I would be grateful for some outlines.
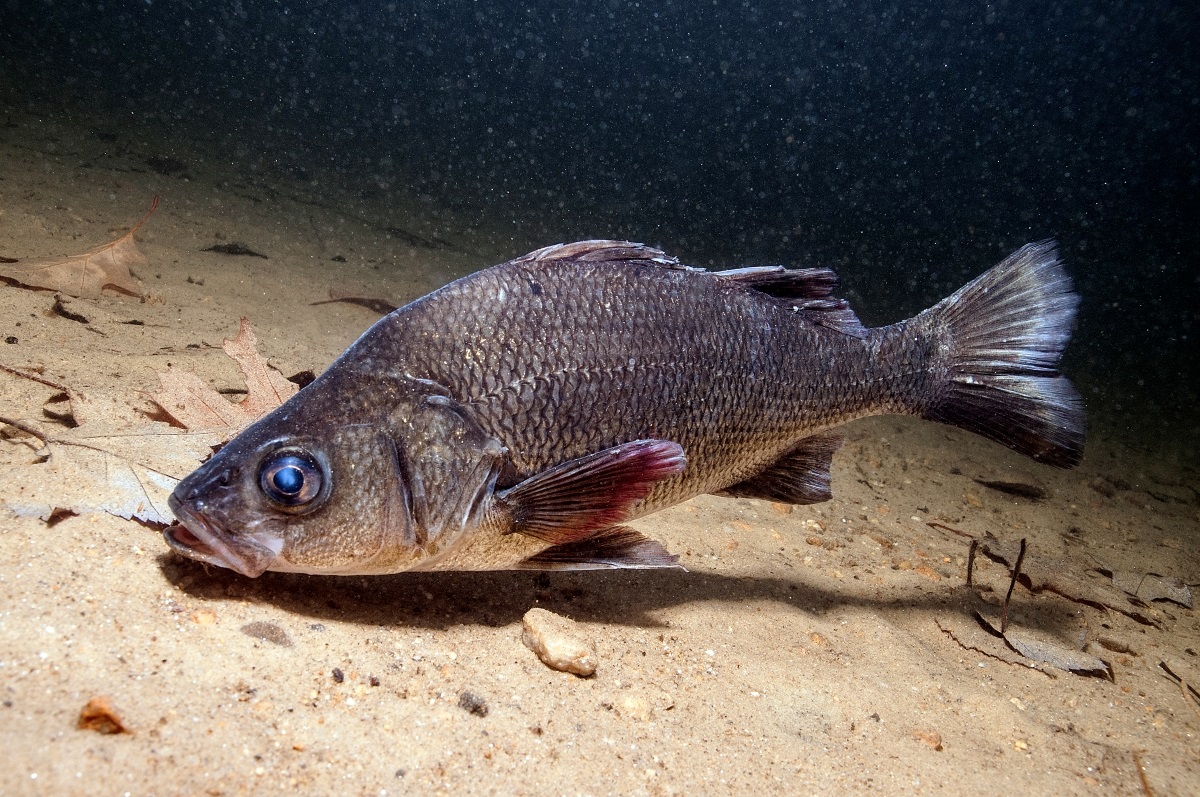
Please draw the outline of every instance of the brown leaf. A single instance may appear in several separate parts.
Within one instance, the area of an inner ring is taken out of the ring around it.
[[[257,339],[247,318],[241,318],[238,335],[234,339],[223,341],[223,350],[237,362],[246,379],[248,394],[239,405],[244,412],[256,419],[283,402],[297,392],[297,386],[289,381],[278,371],[272,368],[257,352]]]
[[[296,386],[271,369],[256,352],[255,339],[248,322],[243,318],[238,336],[224,344],[226,352],[237,361],[246,377],[249,394],[239,405],[230,402],[190,372],[175,368],[160,376],[164,389],[152,398],[178,423],[189,427],[185,431],[162,422],[131,422],[128,404],[118,397],[104,395],[87,397],[57,382],[2,365],[0,371],[60,390],[70,401],[70,416],[80,425],[53,434],[30,422],[0,417],[0,422],[26,434],[6,437],[8,443],[33,448],[30,460],[5,472],[5,490],[0,496],[0,503],[19,515],[49,519],[62,510],[78,513],[102,512],[162,525],[174,520],[166,502],[175,485],[221,443],[296,391]]]
[[[159,198],[155,197],[149,211],[131,230],[119,239],[81,254],[64,258],[40,258],[0,268],[0,279],[31,288],[58,291],[72,296],[95,299],[100,297],[105,288],[140,298],[144,295],[141,285],[130,273],[130,267],[147,267],[148,262],[135,243],[134,234],[143,225],[158,206]]]
[[[1118,612],[1144,625],[1158,626],[1158,621],[1129,607],[1129,602],[1114,588],[1086,575],[1085,571],[1066,560],[1038,556],[1032,558],[1022,566],[1017,582],[1033,593],[1051,592],[1072,601],[1098,609]],[[1003,541],[996,538],[988,531],[978,543],[978,551],[986,557],[1011,569],[1016,561],[1020,541]]]
[[[246,380],[247,396],[238,403],[231,403],[194,373],[174,366],[158,374],[162,388],[150,398],[174,420],[189,430],[216,429],[224,430],[224,439],[230,439],[240,430],[283,402],[297,391],[297,387],[269,365],[256,351],[257,341],[249,321],[242,317],[237,337],[223,341],[223,350],[237,362]]]
[[[90,730],[103,734],[128,734],[133,732],[123,722],[113,707],[109,698],[102,695],[91,698],[81,711],[77,721],[77,728],[83,730]]]
[[[9,436],[8,443],[35,448],[29,461],[13,465],[5,474],[5,491],[0,497],[0,503],[18,516],[35,517],[48,521],[65,510],[79,514],[101,512],[161,525],[174,522],[167,501],[174,486],[203,460],[220,441],[221,433],[212,431],[186,432],[162,423],[145,423],[132,426],[97,420],[55,435],[24,421],[15,428],[37,437],[42,445],[37,449],[29,437]]]

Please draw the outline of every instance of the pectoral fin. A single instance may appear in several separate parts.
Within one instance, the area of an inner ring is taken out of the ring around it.
[[[556,570],[683,568],[678,563],[678,556],[670,554],[658,543],[627,527],[615,526],[603,530],[581,541],[556,545],[522,561],[517,567],[521,569]]]
[[[775,462],[759,473],[727,488],[718,494],[731,497],[756,498],[794,504],[811,504],[826,501],[832,497],[830,472],[833,454],[843,445],[844,440],[839,433],[827,432],[806,438]]]
[[[509,489],[496,494],[496,504],[510,513],[514,531],[558,546],[585,540],[599,530],[608,528],[627,519],[631,506],[648,495],[655,484],[682,471],[687,464],[682,447],[672,441],[649,439],[622,444],[563,463],[527,479]]]

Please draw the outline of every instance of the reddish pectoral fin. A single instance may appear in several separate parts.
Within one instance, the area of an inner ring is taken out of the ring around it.
[[[509,511],[513,520],[513,531],[556,545],[576,543],[626,519],[632,505],[648,495],[655,484],[682,471],[687,463],[682,447],[671,441],[651,439],[626,443],[569,461],[526,479],[508,490],[496,494],[498,503]]]
[[[831,498],[831,479],[830,472],[833,455],[844,443],[841,434],[826,432],[806,438],[782,457],[759,473],[727,488],[718,494],[733,497],[756,498],[794,504],[811,504],[826,501]]]
[[[600,531],[581,541],[553,546],[521,562],[518,567],[522,569],[557,570],[623,569],[677,568],[684,569],[678,563],[678,556],[669,553],[658,543],[627,527],[615,526]]]

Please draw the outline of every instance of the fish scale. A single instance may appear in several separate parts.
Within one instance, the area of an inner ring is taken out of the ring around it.
[[[1057,369],[1078,301],[1050,242],[1028,245],[947,299],[910,320],[866,330],[844,302],[831,295],[837,281],[829,270],[760,267],[713,273],[683,266],[656,249],[626,242],[590,241],[547,248],[461,279],[382,318],[315,381],[239,435],[175,488],[170,505],[182,522],[164,534],[179,553],[253,576],[267,570],[366,575],[416,569],[666,567],[678,561],[657,543],[620,524],[704,492],[805,504],[829,499],[831,459],[841,444],[838,426],[868,414],[914,415],[963,427],[1051,465],[1072,466],[1081,456],[1085,423],[1079,396]]]
[[[657,487],[637,512],[649,512],[755,471],[801,437],[870,412],[872,399],[884,395],[890,374],[875,379],[876,391],[852,377],[869,355],[870,343],[813,325],[786,305],[714,280],[697,281],[693,272],[650,265],[631,269],[625,261],[591,265],[583,271],[572,261],[542,261],[507,270],[493,270],[461,284],[461,290],[390,318],[376,345],[400,349],[402,341],[427,340],[430,347],[411,347],[407,364],[476,410],[481,424],[508,447],[519,474],[528,476],[556,463],[649,434],[678,442],[688,451],[725,451],[726,457],[692,457],[694,467]],[[548,297],[574,294],[580,281],[598,286],[590,302],[570,301],[553,311],[529,312]],[[509,387],[530,379],[520,368],[536,368],[548,387],[519,402]],[[477,308],[470,316],[442,317],[441,306],[450,303]],[[511,346],[488,349],[481,343],[502,327]],[[826,393],[822,388],[840,391],[838,404],[804,399]],[[448,323],[461,326],[453,340],[430,332]],[[553,347],[538,332],[549,326],[555,330]],[[529,284],[542,285],[542,296],[533,297]],[[625,373],[631,358],[639,363],[634,373]],[[689,308],[687,313],[663,311],[673,306]],[[832,371],[817,364],[837,364]]]

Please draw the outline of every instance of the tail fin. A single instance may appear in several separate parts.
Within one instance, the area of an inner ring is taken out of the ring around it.
[[[1082,398],[1056,367],[1069,338],[1079,300],[1058,258],[1054,241],[1044,241],[1026,245],[990,270],[918,317],[931,326],[946,352],[946,379],[923,410],[923,417],[967,429],[1005,445],[1040,462],[1068,468],[1081,461],[1085,427]]]

